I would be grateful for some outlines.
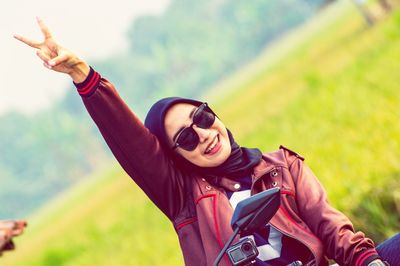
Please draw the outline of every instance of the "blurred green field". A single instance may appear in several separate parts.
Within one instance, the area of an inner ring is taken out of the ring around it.
[[[334,205],[351,217],[357,229],[361,229],[378,241],[400,230],[400,94],[398,87],[400,54],[400,12],[396,11],[389,17],[383,18],[375,27],[368,29],[355,9],[347,5],[313,21],[319,26],[300,33],[297,40],[287,38],[286,43],[278,43],[258,59],[256,64],[243,70],[218,86],[207,96],[218,95],[210,103],[242,146],[258,147],[265,151],[276,150],[281,143],[301,153],[325,186]],[[0,265],[183,265],[179,245],[172,226],[123,172],[119,167],[111,167],[63,195],[32,217],[25,234],[16,240],[18,250],[4,254]],[[285,54],[274,60],[270,55]]]
[[[29,224],[25,234],[17,239],[18,252],[5,253],[0,265],[134,265],[179,265],[183,263],[178,249],[179,245],[169,221],[162,214],[145,196],[123,172],[119,167],[115,166],[112,170],[105,170],[102,174],[94,176],[89,180],[72,189],[29,219]]]
[[[398,81],[400,50],[400,12],[396,12],[390,17],[384,18],[373,28],[367,28],[356,12],[350,9],[344,16],[332,23],[327,22],[325,27],[315,36],[302,43],[287,56],[275,64],[259,71],[250,68],[247,80],[241,83],[237,90],[215,103],[217,111],[232,131],[241,145],[251,147],[260,147],[264,151],[275,150],[280,143],[301,153],[325,186],[334,205],[351,217],[357,228],[361,229],[378,241],[400,230],[400,111],[400,93],[398,87]]]

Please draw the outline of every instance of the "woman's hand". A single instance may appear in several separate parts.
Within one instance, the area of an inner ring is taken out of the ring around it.
[[[52,70],[70,75],[74,82],[79,83],[84,81],[89,73],[90,69],[88,65],[74,54],[68,50],[58,44],[54,39],[48,28],[44,23],[42,19],[38,18],[37,17],[37,21],[42,32],[44,36],[44,41],[40,42],[34,41],[19,35],[14,35],[15,38],[24,43],[32,47],[37,49],[36,55],[43,61],[45,67]]]
[[[381,261],[380,259],[377,259],[368,264],[368,266],[383,266],[390,265],[386,263]]]

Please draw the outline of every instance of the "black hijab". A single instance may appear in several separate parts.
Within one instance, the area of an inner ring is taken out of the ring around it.
[[[259,149],[253,149],[241,147],[235,142],[231,132],[227,129],[231,146],[231,154],[225,162],[215,167],[200,167],[190,162],[171,149],[168,144],[169,143],[164,124],[165,115],[171,106],[178,103],[188,103],[197,106],[201,106],[202,102],[190,99],[175,97],[168,97],[157,101],[150,109],[145,119],[145,125],[158,139],[162,145],[172,157],[176,164],[183,170],[190,172],[197,172],[206,176],[220,177],[223,176],[234,179],[249,175],[252,173],[254,166],[260,162],[262,155]]]

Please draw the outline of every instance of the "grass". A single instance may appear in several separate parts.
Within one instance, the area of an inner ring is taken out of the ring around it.
[[[279,144],[283,144],[301,153],[307,158],[306,162],[310,165],[327,189],[332,203],[351,217],[357,228],[363,230],[379,241],[399,230],[400,219],[399,215],[400,173],[400,114],[399,110],[400,96],[397,83],[398,64],[400,57],[400,14],[397,12],[371,29],[367,28],[354,12],[346,12],[343,18],[327,25],[323,32],[302,43],[285,58],[256,75],[257,79],[250,78],[240,84],[232,94],[215,102],[217,111],[234,134],[238,141],[242,146],[259,147],[265,151],[276,149]]]
[[[156,208],[122,171],[119,167],[112,167],[112,170],[105,171],[102,175],[94,176],[90,181],[80,185],[70,191],[55,203],[38,213],[31,220],[25,234],[17,239],[18,252],[6,253],[1,265],[30,265],[34,266],[73,265],[141,265],[179,265],[183,263],[177,248],[179,244],[172,230],[172,225]]]
[[[273,49],[288,49],[283,53],[270,61],[275,50],[267,50],[254,64],[217,86],[218,93],[210,92],[213,107],[233,133],[238,143],[248,147],[258,147],[264,151],[275,150],[281,143],[301,153],[327,189],[332,204],[350,216],[357,229],[361,229],[378,241],[400,230],[400,123],[398,77],[400,53],[400,13],[396,11],[373,28],[367,29],[357,11],[347,6],[338,7],[321,20],[313,21],[319,26],[300,33],[300,39],[290,45],[278,44]],[[26,234],[16,239],[18,251],[6,254],[1,260],[2,265],[183,265],[178,242],[171,224],[118,167],[112,167],[70,191],[31,218]],[[293,37],[284,41],[294,42]]]

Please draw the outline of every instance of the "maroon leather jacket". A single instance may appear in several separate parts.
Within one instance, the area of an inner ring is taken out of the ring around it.
[[[87,109],[114,155],[124,169],[136,183],[172,222],[178,235],[186,265],[211,265],[232,232],[230,221],[233,211],[224,191],[228,189],[235,192],[234,181],[227,178],[222,179],[219,187],[214,186],[198,175],[184,173],[176,168],[157,140],[123,101],[111,83],[101,78],[99,74],[92,69],[84,82],[76,85]],[[313,255],[308,265],[328,265],[327,257],[335,260],[341,265],[366,265],[378,257],[373,242],[360,232],[355,233],[351,222],[341,213],[329,205],[325,191],[312,172],[304,163],[302,157],[283,147],[277,151],[265,155],[259,165],[254,168],[252,194],[277,186],[281,188],[281,206],[269,223],[283,234],[296,239],[308,247]],[[226,257],[219,265],[229,265]]]

